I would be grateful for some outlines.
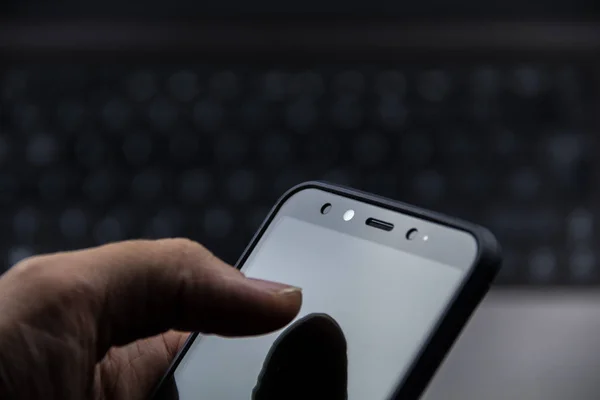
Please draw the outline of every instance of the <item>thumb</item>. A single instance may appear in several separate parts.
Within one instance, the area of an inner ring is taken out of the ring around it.
[[[100,359],[111,346],[119,346],[173,329],[181,331],[197,331],[228,336],[249,335],[265,333],[281,328],[293,319],[300,309],[302,298],[300,290],[283,284],[247,278],[238,270],[226,264],[200,245],[185,239],[169,239],[154,241],[128,241],[80,251],[32,258],[33,263],[42,264],[42,268],[52,268],[56,271],[64,271],[64,280],[75,282],[85,282],[85,290],[75,289],[82,303],[89,304],[96,333],[98,355]]]

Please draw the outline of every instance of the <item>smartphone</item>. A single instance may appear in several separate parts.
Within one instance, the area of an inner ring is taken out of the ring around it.
[[[234,339],[197,334],[191,336],[156,390],[153,400],[263,400],[278,399],[369,400],[414,399],[420,396],[471,315],[487,291],[500,266],[500,248],[493,235],[484,228],[415,207],[343,187],[321,182],[308,182],[292,188],[278,201],[236,265],[248,276],[281,282],[303,288],[303,305],[297,318],[285,328],[263,336]]]

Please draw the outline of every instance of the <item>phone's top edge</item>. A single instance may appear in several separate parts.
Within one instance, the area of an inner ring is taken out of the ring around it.
[[[469,235],[474,239],[477,249],[476,262],[492,266],[492,274],[496,274],[501,262],[501,246],[493,233],[488,229],[477,224],[438,212],[418,207],[407,203],[357,189],[321,180],[311,180],[297,184],[285,192],[278,200],[270,215],[271,218],[281,206],[291,197],[302,190],[315,189],[364,201],[372,205],[399,212],[431,222],[437,223],[463,232]]]

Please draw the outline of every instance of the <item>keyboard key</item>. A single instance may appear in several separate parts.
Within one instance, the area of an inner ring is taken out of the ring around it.
[[[375,89],[380,96],[385,97],[392,97],[392,96],[401,98],[405,96],[407,87],[406,78],[400,71],[384,71],[378,74],[376,80]]]
[[[98,245],[141,237],[133,232],[136,231],[136,219],[130,206],[117,206],[107,212],[102,214],[94,226],[92,235],[93,235],[94,244]]]
[[[428,135],[423,132],[409,132],[400,137],[400,148],[399,153],[400,157],[399,161],[401,165],[406,165],[410,167],[423,167],[429,164],[433,155],[433,145],[432,140]]]
[[[325,165],[336,164],[340,158],[341,148],[338,138],[325,134],[312,136],[306,140],[306,158],[312,162],[317,163],[320,165]]]
[[[522,97],[534,97],[540,94],[543,88],[543,79],[542,72],[531,67],[521,67],[512,72],[512,87],[515,93]]]
[[[131,117],[131,111],[127,102],[119,98],[113,98],[106,103],[103,108],[101,114],[103,122],[108,131],[123,131],[127,126]]]
[[[199,89],[198,78],[196,74],[190,71],[179,71],[169,77],[167,83],[170,94],[175,99],[181,102],[190,102],[198,95]]]
[[[532,209],[520,208],[515,208],[510,209],[506,208],[501,210],[491,210],[489,214],[489,226],[499,237],[510,238],[517,241],[524,240],[529,240],[543,242],[548,240],[560,232],[561,225],[559,216],[554,210],[548,209]]]
[[[472,168],[467,171],[462,171],[458,177],[454,180],[459,188],[461,195],[465,196],[468,198],[474,198],[481,199],[486,197],[492,187],[492,183],[489,178],[481,169]]]
[[[172,135],[170,143],[170,151],[171,161],[175,163],[189,163],[193,162],[198,154],[200,147],[200,139],[199,135],[192,133],[185,133],[181,134],[176,134]]]
[[[547,150],[548,160],[558,169],[568,168],[576,163],[582,156],[584,152],[585,143],[579,135],[570,132],[568,133],[554,135],[548,138],[547,143]]]
[[[86,197],[91,203],[98,204],[107,204],[112,200],[115,195],[116,185],[118,178],[114,173],[107,169],[99,169],[94,171],[84,179],[83,190]]]
[[[40,129],[42,126],[40,111],[39,107],[34,104],[26,103],[17,103],[12,110],[12,120],[16,129],[22,132],[30,133],[36,129]]]
[[[29,139],[27,147],[27,159],[30,164],[41,167],[42,166],[46,166],[54,162],[59,156],[59,145],[55,137],[49,134],[42,133],[34,136]]]
[[[88,226],[90,221],[85,212],[80,208],[71,208],[66,210],[60,215],[59,224],[60,230],[62,234],[69,242],[83,239],[87,233]]]
[[[29,78],[26,72],[21,70],[15,69],[16,70],[11,70],[5,73],[2,80],[2,89],[1,93],[3,101],[15,101],[20,98],[25,96],[27,92]]]
[[[306,98],[314,100],[320,97],[324,91],[324,85],[322,77],[320,74],[310,71],[305,71],[289,76],[287,80],[287,93],[289,98],[298,98],[296,97]]]
[[[99,135],[91,134],[84,134],[77,138],[75,145],[75,154],[78,162],[82,165],[92,168],[102,164],[108,151],[105,143]]]
[[[508,159],[512,157],[517,157],[519,153],[523,151],[521,139],[511,130],[505,129],[501,129],[493,134],[491,142],[492,146],[491,150],[499,157]]]
[[[117,242],[125,239],[124,227],[121,221],[113,216],[110,215],[103,218],[94,226],[93,233],[94,240],[96,245],[101,245],[109,243]]]
[[[582,242],[589,243],[593,240],[594,228],[594,216],[590,211],[583,209],[575,209],[567,217],[567,240],[572,243],[580,243]]]
[[[498,94],[500,86],[500,74],[494,67],[481,67],[474,70],[470,76],[470,90],[472,94],[480,100],[483,98],[489,98],[494,97]]]
[[[448,158],[448,162],[452,164],[456,164],[460,165],[473,159],[480,154],[480,147],[477,139],[466,133],[463,129],[455,128],[453,133],[448,132],[449,128],[443,133],[443,137],[437,140],[440,144],[439,148],[439,152]]]
[[[13,218],[13,229],[15,237],[19,242],[26,242],[31,243],[38,231],[40,225],[39,220],[38,211],[31,207],[25,207],[18,211]]]
[[[18,246],[12,248],[8,250],[8,258],[7,262],[9,266],[13,266],[26,259],[35,255],[33,251],[30,247],[24,246]]]
[[[139,102],[149,101],[157,91],[156,77],[153,73],[145,71],[139,71],[130,76],[127,82],[127,90],[132,99]]]
[[[338,74],[334,77],[333,84],[333,89],[336,94],[341,95],[349,95],[358,96],[362,95],[365,90],[366,85],[365,78],[363,74],[357,71],[345,71]]]
[[[159,171],[153,170],[144,170],[134,176],[131,182],[131,192],[135,200],[146,203],[154,201],[162,192],[165,183],[162,175]]]
[[[555,278],[558,272],[556,256],[551,248],[541,248],[533,252],[530,257],[530,269],[531,279],[536,283],[545,283]]]
[[[579,248],[570,255],[569,262],[570,276],[576,281],[586,283],[593,282],[597,277],[597,261],[593,250],[588,248]]]
[[[286,123],[288,128],[295,132],[301,133],[305,133],[313,128],[316,122],[317,122],[318,112],[313,102],[305,99],[301,99],[290,104],[286,111]]]
[[[215,160],[220,164],[239,164],[243,163],[249,150],[249,145],[247,139],[242,135],[235,133],[227,133],[219,136],[216,140],[214,149],[215,153]]]
[[[228,197],[237,202],[241,202],[242,203],[251,201],[258,190],[258,183],[254,173],[248,170],[237,170],[229,178],[227,183],[228,189]]]
[[[264,94],[267,100],[275,102],[283,101],[285,99],[287,91],[287,82],[289,78],[287,74],[282,72],[276,71],[270,71],[263,76],[263,88]]]
[[[148,119],[152,128],[160,132],[169,131],[175,124],[178,118],[178,106],[167,99],[160,97],[153,100],[149,106],[147,112]]]
[[[214,238],[224,238],[230,233],[234,222],[230,212],[225,209],[216,207],[208,209],[205,214],[203,224],[205,234]]]
[[[389,145],[385,137],[378,133],[374,132],[368,132],[356,138],[354,144],[354,159],[361,165],[370,166],[381,165],[385,165],[388,151]]]
[[[419,95],[424,99],[430,102],[441,102],[449,94],[450,88],[450,79],[447,73],[441,70],[430,70],[432,71],[427,71],[420,74],[417,82]]]
[[[217,99],[224,101],[231,100],[236,97],[237,97],[239,88],[238,87],[238,76],[234,72],[230,71],[224,71],[215,73],[210,79],[209,84],[211,94]]]
[[[60,128],[66,132],[73,133],[77,133],[83,126],[86,119],[86,111],[81,101],[69,100],[60,103],[57,107],[57,117]]]
[[[131,134],[126,137],[123,144],[123,152],[126,159],[130,165],[137,167],[142,166],[148,163],[153,149],[153,142],[149,134]]]
[[[523,168],[512,174],[509,180],[509,189],[511,193],[515,198],[523,200],[529,200],[536,197],[541,189],[542,183],[540,176],[531,168]]]
[[[445,178],[435,171],[424,171],[416,176],[414,180],[414,190],[420,200],[428,204],[434,203],[441,200],[446,188]]]
[[[194,106],[193,113],[194,122],[201,131],[205,133],[214,133],[218,131],[222,124],[224,116],[224,111],[218,103],[210,99],[206,99],[199,102]]]
[[[212,186],[212,179],[208,172],[196,169],[184,172],[180,178],[179,189],[181,198],[184,203],[191,204],[198,204],[204,201],[208,196]]]
[[[398,131],[404,126],[407,116],[407,110],[401,100],[394,96],[385,96],[380,101],[377,109],[379,122],[383,128],[390,131]]]
[[[477,99],[470,103],[470,111],[474,119],[478,122],[489,122],[494,120],[498,118],[498,110],[496,105],[493,100],[485,99],[481,100]]]
[[[90,82],[90,80],[86,70],[77,65],[66,65],[52,71],[52,82],[46,82],[46,84],[51,83],[46,89],[48,92],[56,97],[62,97],[65,93],[74,94],[83,94],[87,86]]]
[[[363,110],[357,99],[350,97],[342,97],[334,103],[332,107],[331,118],[333,126],[338,129],[342,129],[346,130],[357,129],[361,126],[364,117],[363,114]]]
[[[45,172],[40,176],[38,185],[39,189],[39,195],[44,202],[55,202],[53,203],[61,202],[67,199],[68,195],[69,182],[68,181],[72,174],[70,172],[63,169],[53,169]]]
[[[290,140],[286,135],[274,133],[264,138],[262,142],[260,151],[261,155],[261,160],[268,165],[281,165],[287,162],[292,162],[293,158],[292,145]],[[322,151],[320,148],[318,151]]]
[[[151,219],[146,229],[146,236],[154,239],[167,238],[172,238],[180,236],[182,232],[183,221],[183,217],[179,211],[169,208],[160,211]]]
[[[270,114],[267,106],[268,105],[261,101],[251,100],[244,103],[240,112],[242,124],[241,128],[246,131],[256,131],[260,133],[269,126]]]

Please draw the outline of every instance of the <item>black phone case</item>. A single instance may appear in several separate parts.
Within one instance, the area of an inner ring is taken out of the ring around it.
[[[473,313],[487,292],[501,265],[501,247],[491,232],[480,226],[438,213],[400,202],[339,185],[318,181],[310,181],[298,185],[287,191],[276,203],[236,263],[236,268],[241,268],[280,208],[292,195],[302,190],[313,188],[325,191],[443,225],[468,232],[474,236],[478,244],[478,252],[471,272],[432,332],[422,350],[410,367],[404,379],[400,381],[391,399],[418,399],[422,394]],[[166,384],[198,335],[198,333],[192,333],[159,383],[151,399],[155,399],[156,394],[162,385]]]

